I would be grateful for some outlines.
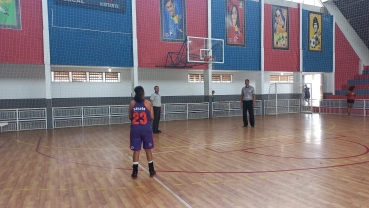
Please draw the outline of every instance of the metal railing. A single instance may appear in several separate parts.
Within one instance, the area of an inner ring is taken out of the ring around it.
[[[264,100],[264,109],[265,115],[274,115],[281,114],[294,113],[298,113],[302,112],[301,103],[301,99],[279,99],[277,100]]]
[[[327,114],[347,114],[347,100],[345,99],[324,99],[322,100],[312,100],[312,105],[313,111],[314,113]],[[364,116],[369,116],[369,100],[367,99],[356,99],[352,110],[351,115]]]
[[[6,123],[8,124],[2,127],[2,132],[13,131],[31,130],[40,129],[46,129],[46,120],[47,116],[46,112],[46,108],[29,108],[25,109],[1,109],[0,112],[0,122],[2,123]]]
[[[242,116],[243,114],[241,106],[240,107],[241,101],[223,101],[221,102],[214,102],[212,103],[213,115],[214,118],[221,117],[225,117]],[[261,100],[256,100],[255,103],[254,111],[254,115],[262,115],[262,111],[261,104],[262,104]]]
[[[53,108],[53,124],[54,128],[77,127],[84,126],[105,125],[118,124],[129,123],[129,105],[114,105],[112,106],[93,106],[71,107],[63,107]],[[163,104],[162,106],[161,121],[194,119],[209,118],[209,103],[170,103],[168,104]]]
[[[86,126],[103,125],[130,123],[128,112],[129,105],[113,105],[111,106],[93,106],[71,107],[58,107],[52,108],[52,122],[54,128],[60,128]],[[310,106],[306,103],[301,104],[301,99],[285,100],[264,100],[264,111],[266,115],[271,114],[276,115],[276,109],[278,114],[283,113],[297,113],[306,111],[315,113],[328,114],[347,114],[347,100],[341,99],[310,100]],[[0,109],[0,123],[8,123],[2,127],[2,132],[11,131],[18,131],[27,130],[46,129],[47,125],[47,113],[46,108],[32,108],[28,109]],[[209,118],[209,103],[170,103],[162,105],[161,121],[181,120]],[[222,101],[222,102],[212,102],[213,117],[225,117],[242,116],[242,109],[240,106],[240,101]],[[351,114],[361,116],[369,116],[369,100],[358,99],[356,100]],[[258,99],[255,103],[254,115],[262,115],[262,101]]]

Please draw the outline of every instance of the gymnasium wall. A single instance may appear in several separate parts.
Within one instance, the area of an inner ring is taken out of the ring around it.
[[[56,82],[51,82],[51,94],[53,99],[56,98],[98,98],[121,97],[131,97],[131,68],[113,67],[110,72],[120,72],[120,82]],[[108,72],[108,67],[91,67],[87,68],[77,67],[62,67],[52,66],[52,71],[77,71],[100,72]]]
[[[348,80],[354,79],[354,75],[359,74],[359,64],[360,60],[356,53],[336,23],[335,28],[335,90],[342,90],[342,85],[346,85]]]
[[[167,54],[169,52],[178,52],[180,49],[183,43],[163,42],[161,40],[160,11],[160,0],[150,1],[136,0],[137,24],[138,54],[138,66],[142,68],[154,68],[158,65],[165,65]],[[186,0],[186,8],[187,36],[206,37],[208,36],[207,28],[208,14],[207,0]],[[203,69],[208,67],[204,65],[199,67],[195,69]]]
[[[264,61],[264,71],[276,71],[295,72],[300,71],[300,54],[299,50],[300,24],[300,20],[298,4],[293,2],[279,1],[271,1],[274,3],[273,5],[279,5],[284,6],[289,8],[289,40],[290,46],[289,50],[279,50],[273,49],[272,36],[273,21],[274,15],[272,16],[272,4],[264,4]]]
[[[204,74],[203,70],[174,69],[161,69],[143,68],[139,68],[139,72],[138,77],[139,77],[138,84],[143,86],[146,92],[146,95],[149,96],[153,91],[154,86],[158,85],[160,88],[160,94],[163,96],[179,96],[204,95],[204,82],[198,83],[192,83],[188,82],[188,74]],[[235,71],[225,70],[221,71],[217,70],[212,72],[215,74],[231,74],[233,78],[233,82],[229,83],[222,83],[212,82],[212,86],[216,93],[216,95],[232,95],[241,93],[241,88],[245,86],[244,81],[246,78],[250,79],[250,84],[255,86],[259,76],[260,72],[254,71]],[[255,88],[257,94],[261,94],[260,89]]]
[[[21,30],[9,29],[4,29],[0,28],[0,63],[27,64],[44,64],[43,43],[42,6],[41,1],[20,0],[21,22]]]
[[[129,67],[133,66],[132,39],[132,24],[131,1],[126,0],[126,13],[119,13],[89,9],[80,7],[55,4],[55,0],[48,0],[48,11],[50,38],[50,53],[52,65],[74,65],[97,66],[106,66]]]
[[[303,52],[303,72],[333,72],[333,16],[329,14],[322,14],[322,52],[308,51],[309,44],[308,35],[308,25],[309,19],[308,15],[309,11],[305,10],[302,10],[302,38],[303,46],[302,44]],[[340,45],[336,43],[336,48]]]
[[[246,37],[246,47],[238,46],[228,46],[225,42],[224,55],[224,64],[215,64],[214,67],[215,70],[235,70],[260,71],[261,67],[261,56],[260,58],[261,50],[260,42],[261,40],[260,36],[261,32],[261,5],[259,1],[246,0],[246,23],[245,21],[246,27],[245,33]],[[226,15],[225,2],[224,0],[218,1],[213,1],[211,9],[212,11],[211,19],[212,25],[212,38],[220,39],[224,39],[226,43],[226,32],[225,19]]]
[[[0,99],[26,99],[45,98],[46,94],[45,77],[45,70],[43,65],[17,64],[0,64]]]

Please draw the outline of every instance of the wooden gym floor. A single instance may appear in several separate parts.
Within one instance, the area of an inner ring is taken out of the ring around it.
[[[48,130],[15,132],[8,132],[0,134],[0,208],[19,208],[17,207],[37,208],[50,207],[54,208],[71,207],[79,208],[90,207],[96,208],[105,207],[221,207],[292,208],[329,207],[369,207],[369,122],[363,117],[328,115],[289,114],[276,116],[256,116],[256,128],[242,128],[242,117],[160,122],[160,128],[163,133],[155,136],[154,162],[158,177],[150,178],[147,173],[148,167],[145,152],[141,150],[138,179],[131,179],[132,152],[129,148],[129,124]]]

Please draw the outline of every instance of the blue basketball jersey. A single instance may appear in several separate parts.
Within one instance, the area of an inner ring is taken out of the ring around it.
[[[131,132],[138,132],[147,133],[152,132],[152,127],[150,110],[146,107],[145,103],[145,99],[143,99],[141,103],[135,101],[135,103],[131,109],[130,108],[131,115],[132,113],[131,128]]]

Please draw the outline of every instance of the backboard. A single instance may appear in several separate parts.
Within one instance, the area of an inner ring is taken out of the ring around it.
[[[189,62],[206,63],[224,63],[224,40],[222,39],[206,38],[199,37],[187,36],[187,61]]]

